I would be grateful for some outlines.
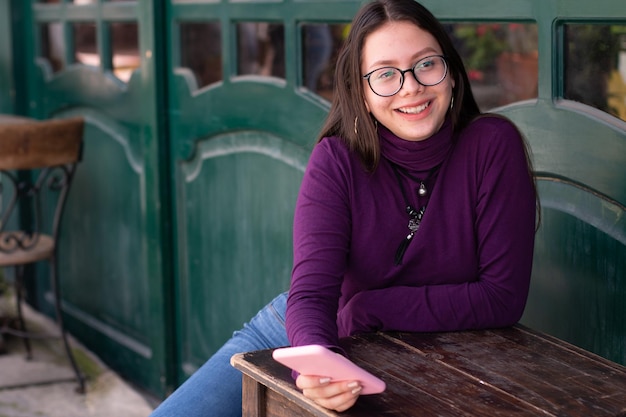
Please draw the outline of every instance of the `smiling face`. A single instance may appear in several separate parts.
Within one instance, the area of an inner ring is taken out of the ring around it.
[[[404,83],[399,92],[390,97],[381,97],[372,92],[365,79],[362,80],[367,109],[378,121],[400,138],[411,141],[418,141],[426,139],[438,131],[443,124],[448,110],[450,106],[454,82],[449,73],[440,84],[426,87],[418,83],[410,71],[404,76]],[[414,66],[420,59],[434,55],[442,55],[441,47],[433,36],[412,23],[404,21],[386,23],[366,37],[363,47],[361,67],[362,74],[366,74],[378,68],[390,66],[403,70]]]

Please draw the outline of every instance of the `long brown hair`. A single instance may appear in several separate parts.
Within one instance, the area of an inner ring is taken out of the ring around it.
[[[335,91],[330,111],[317,141],[327,136],[338,136],[345,140],[351,149],[359,155],[366,169],[372,171],[377,167],[380,157],[379,141],[375,123],[365,106],[361,65],[362,50],[367,36],[388,22],[405,21],[413,23],[420,28],[428,32],[438,41],[449,67],[449,76],[453,77],[455,84],[453,92],[454,105],[450,111],[450,116],[456,133],[464,128],[471,120],[481,114],[471,90],[468,77],[461,58],[452,43],[444,27],[426,8],[413,0],[374,0],[361,8],[353,20],[350,32],[338,57],[335,73]]]
[[[348,144],[350,148],[358,154],[365,168],[369,171],[375,170],[380,159],[380,147],[376,124],[365,105],[361,67],[362,50],[367,36],[388,22],[407,21],[428,32],[438,41],[449,68],[449,76],[453,77],[455,84],[452,96],[454,105],[448,112],[453,125],[454,132],[458,133],[476,118],[487,116],[506,117],[499,115],[481,113],[472,92],[468,76],[461,58],[454,46],[446,30],[430,11],[414,0],[375,0],[364,5],[355,16],[350,32],[339,55],[335,71],[335,91],[330,111],[318,138],[318,142],[328,136],[338,136]],[[520,132],[524,147],[529,175],[534,187],[537,209],[536,231],[541,221],[541,209],[534,178],[534,173],[530,148],[522,133]]]

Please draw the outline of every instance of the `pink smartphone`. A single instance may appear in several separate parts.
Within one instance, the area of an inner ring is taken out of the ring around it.
[[[304,375],[314,375],[322,377],[330,377],[332,381],[352,380],[359,381],[363,388],[361,392],[363,395],[380,393],[384,391],[386,387],[385,382],[358,366],[345,357],[320,345],[308,345],[304,346],[279,348],[273,351],[272,355],[275,360]]]

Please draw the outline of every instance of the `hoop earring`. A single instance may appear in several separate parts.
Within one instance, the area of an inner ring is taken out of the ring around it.
[[[358,120],[358,116],[356,116],[354,122],[354,131],[355,135],[358,135],[358,130],[357,126]]]

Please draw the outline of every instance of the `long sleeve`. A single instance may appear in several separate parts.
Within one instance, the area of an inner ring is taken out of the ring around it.
[[[531,179],[529,175],[522,143],[513,127],[505,123],[493,136],[471,149],[461,142],[456,155],[475,155],[473,167],[466,166],[466,174],[474,173],[472,177],[459,178],[455,185],[446,184],[451,187],[439,212],[433,215],[457,224],[453,219],[466,215],[458,210],[456,199],[474,205],[471,219],[474,224],[477,262],[474,278],[460,283],[452,274],[446,276],[446,267],[440,266],[440,275],[433,284],[392,286],[363,291],[355,294],[338,316],[340,333],[347,334],[376,330],[431,331],[447,331],[512,325],[521,318],[527,298],[531,272],[534,241],[536,201]],[[462,257],[468,257],[461,250],[459,233],[445,226],[443,221],[435,221],[419,231],[426,240],[434,228],[448,229],[446,242],[439,250],[448,254],[448,263],[463,262]]]
[[[495,118],[484,118],[472,124],[458,139],[442,167],[420,228],[408,248],[401,265],[393,265],[394,252],[406,233],[407,220],[401,193],[391,171],[382,164],[374,174],[365,174],[347,150],[331,140],[313,154],[303,183],[296,211],[294,227],[294,263],[287,327],[292,344],[320,343],[335,346],[338,337],[375,330],[442,331],[505,326],[513,324],[521,317],[527,298],[532,262],[536,203],[522,142],[517,131],[508,121]]]
[[[333,156],[330,148],[325,143],[315,147],[308,164],[299,193],[294,218],[294,265],[286,318],[287,330],[291,344],[295,346],[316,343],[333,349],[338,349],[338,334],[336,318],[343,277],[346,269],[350,237],[350,217],[349,200],[346,194],[347,187],[340,164]]]

